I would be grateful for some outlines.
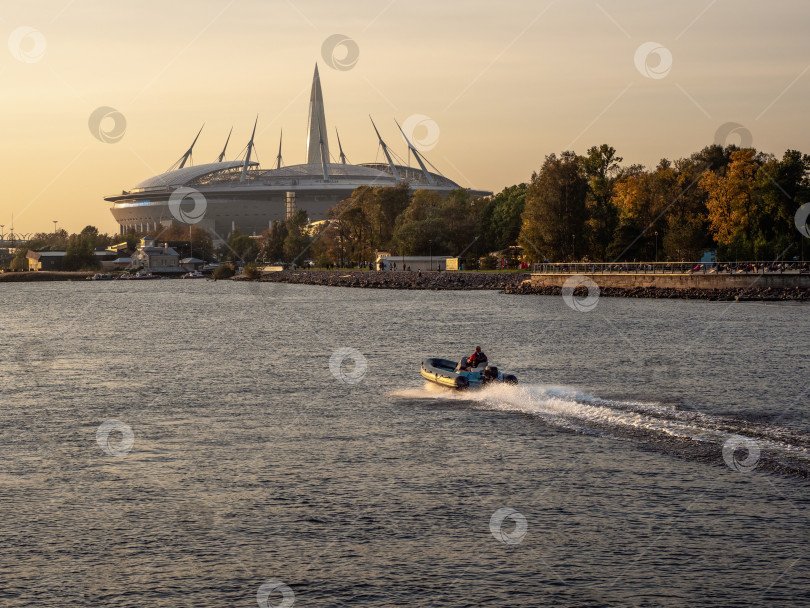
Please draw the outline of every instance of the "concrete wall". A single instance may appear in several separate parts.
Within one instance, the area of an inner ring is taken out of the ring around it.
[[[651,287],[655,288],[700,289],[728,289],[763,288],[791,288],[795,287],[810,288],[810,274],[784,274],[747,275],[683,274],[606,274],[594,273],[584,275],[589,277],[601,287],[629,289]],[[553,286],[561,287],[572,274],[548,274],[532,273],[531,278],[532,285],[540,287]]]

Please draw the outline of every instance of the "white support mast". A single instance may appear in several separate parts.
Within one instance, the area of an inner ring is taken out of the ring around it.
[[[179,164],[178,169],[182,169],[185,165],[187,161],[192,155],[193,148],[201,132],[204,127],[204,123],[197,135],[194,139],[189,149],[185,153],[182,157]]]
[[[246,181],[247,172],[250,162],[252,150],[253,150],[256,127],[258,119],[257,115],[253,130],[247,149],[246,156],[240,180],[242,182]]]
[[[430,172],[427,170],[425,165],[422,160],[421,155],[418,151],[413,145],[405,134],[402,128],[396,120],[395,121],[401,133],[407,144],[410,151],[412,151],[425,177],[430,185],[435,185],[435,180]]]
[[[339,147],[340,156],[340,160],[343,165],[347,164],[347,159],[342,149],[341,141],[340,140],[339,133],[336,127],[336,134]]]
[[[218,157],[217,162],[223,162],[226,152],[230,137],[232,133],[232,127],[231,128],[222,151]]]
[[[380,134],[371,116],[369,116],[372,123],[374,129],[378,137],[379,143],[382,147],[382,148],[394,177],[398,181],[401,179],[395,165],[389,152],[386,144],[382,139]]]
[[[279,147],[278,151],[277,160],[277,164],[276,169],[280,169],[282,165],[282,148],[283,132],[283,128],[280,133]]]

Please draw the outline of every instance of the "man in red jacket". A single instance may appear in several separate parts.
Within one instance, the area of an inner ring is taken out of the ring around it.
[[[476,367],[483,363],[487,363],[488,359],[484,352],[482,350],[480,346],[477,346],[474,353],[468,358],[469,365],[472,369]]]

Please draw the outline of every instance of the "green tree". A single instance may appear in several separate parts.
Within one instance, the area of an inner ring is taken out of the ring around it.
[[[482,239],[475,250],[482,254],[487,252],[498,251],[517,244],[517,240],[520,233],[528,185],[522,183],[517,185],[509,186],[488,200],[472,201],[475,207],[479,207],[481,211],[476,217],[477,225],[477,233]]]
[[[261,255],[267,262],[272,263],[279,261],[283,261],[284,255],[284,243],[288,233],[286,222],[278,221],[273,221],[269,230],[265,230],[262,236]]]
[[[311,238],[307,231],[308,218],[305,210],[299,208],[286,222],[287,235],[284,240],[283,247],[285,261],[295,263],[300,265],[301,261],[308,257],[308,249],[311,242]]]
[[[87,226],[78,234],[71,235],[68,240],[65,257],[62,266],[64,270],[96,269],[100,268],[100,263],[95,255],[96,245],[99,240],[99,236],[98,229],[92,226]]]
[[[607,249],[611,242],[619,222],[619,215],[618,210],[612,200],[615,180],[621,169],[620,164],[623,159],[617,155],[614,148],[606,144],[590,148],[583,160],[584,169],[588,179],[589,191],[588,203],[589,213],[588,225],[589,229],[591,251],[596,259],[605,259]]]
[[[259,246],[256,240],[249,236],[243,235],[237,228],[230,236],[225,247],[223,249],[223,258],[235,261],[251,262],[256,260],[259,252]]]
[[[587,216],[586,203],[588,183],[581,157],[567,150],[558,157],[554,154],[547,156],[539,173],[535,173],[527,190],[523,223],[518,241],[530,261],[541,261],[546,257],[555,260],[570,260],[576,258],[578,239],[580,245],[584,245],[583,235]]]

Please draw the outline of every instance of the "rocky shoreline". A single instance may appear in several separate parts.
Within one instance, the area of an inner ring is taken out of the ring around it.
[[[708,289],[694,288],[687,289],[643,287],[627,288],[601,287],[600,292],[600,297],[644,298],[667,299],[681,299],[719,301],[806,301],[810,300],[810,289],[797,287],[789,288]],[[513,288],[506,288],[504,293],[528,295],[561,295],[561,287],[538,287],[526,283]],[[574,292],[574,297],[585,297],[587,293],[587,288],[579,286]]]
[[[298,270],[292,271],[264,273],[260,280],[264,282],[271,282],[346,287],[389,289],[436,290],[499,290],[516,289],[531,276],[526,273],[513,273],[423,272],[393,271],[343,271]]]
[[[37,272],[8,272],[0,273],[0,282],[28,282],[51,281],[72,281],[85,280],[94,275],[98,271],[77,271],[73,272],[61,271],[39,271]]]
[[[418,272],[340,271],[298,270],[270,273],[265,273],[260,280],[268,282],[361,288],[422,290],[497,290],[507,294],[561,296],[562,287],[538,287],[528,283],[529,273],[423,272],[420,277]],[[690,288],[686,289],[642,287],[634,288],[620,288],[602,287],[599,294],[604,297],[682,299],[717,301],[810,301],[810,289],[797,287],[786,288],[710,289]],[[575,296],[586,296],[587,290],[583,286],[575,291]]]

